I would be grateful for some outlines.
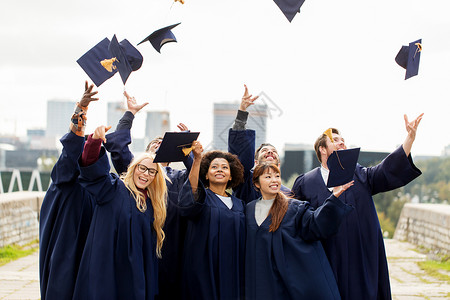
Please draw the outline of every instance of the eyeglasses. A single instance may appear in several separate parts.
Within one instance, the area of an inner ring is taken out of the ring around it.
[[[144,173],[148,171],[149,176],[155,176],[158,172],[159,171],[153,168],[149,168],[144,165],[140,164],[137,165],[139,171],[142,173]]]

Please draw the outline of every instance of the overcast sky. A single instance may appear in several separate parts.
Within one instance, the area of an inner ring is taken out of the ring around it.
[[[406,135],[402,114],[407,114],[411,119],[425,112],[413,149],[413,155],[438,155],[450,142],[449,124],[450,100],[450,2],[443,0],[385,0],[375,1],[353,0],[306,0],[299,13],[290,24],[272,0],[186,0],[184,5],[167,0],[89,0],[66,1],[46,0],[3,0],[0,15],[0,88],[2,105],[0,113],[0,133],[15,133],[24,136],[27,128],[46,128],[46,101],[52,99],[79,100],[83,92],[84,82],[88,77],[75,61],[103,38],[116,34],[119,40],[128,39],[134,46],[154,30],[182,21],[173,31],[179,43],[167,43],[158,54],[147,42],[136,47],[145,58],[141,69],[132,73],[126,84],[126,90],[141,102],[151,102],[145,110],[170,110],[173,131],[178,122],[184,122],[193,130],[201,132],[200,139],[205,145],[212,140],[213,103],[219,101],[236,102],[236,110],[246,83],[252,94],[266,93],[279,109],[268,122],[268,140],[281,150],[285,143],[312,143],[321,132],[332,126],[340,129],[348,144],[365,150],[390,151],[403,142]],[[94,103],[89,107],[88,132],[106,122],[106,102],[121,100],[124,87],[117,74],[98,88],[101,103]],[[405,70],[395,63],[394,59],[401,46],[422,38],[423,48],[418,76],[404,80]],[[134,136],[142,138],[145,114],[138,114],[133,129]]]

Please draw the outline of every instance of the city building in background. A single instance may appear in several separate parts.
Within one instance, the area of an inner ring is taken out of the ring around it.
[[[164,136],[165,132],[170,131],[170,115],[169,111],[148,111],[146,117],[145,136],[144,140],[145,142],[144,151],[146,145],[157,136]]]
[[[48,100],[47,103],[47,118],[46,137],[53,137],[58,139],[66,133],[68,132],[68,122],[73,114],[76,102],[72,101],[56,100]]]
[[[228,133],[233,124],[236,117],[239,106],[239,103],[214,103],[213,120],[213,142],[212,146],[207,148],[226,151],[228,150]],[[268,116],[268,105],[259,105],[255,104],[248,108],[249,113],[246,128],[255,130],[256,134],[256,141],[255,143],[256,147],[265,142],[266,142],[267,122]]]

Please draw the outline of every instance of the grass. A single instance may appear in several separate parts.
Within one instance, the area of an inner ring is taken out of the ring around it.
[[[450,272],[450,261],[446,260],[447,261],[438,261],[426,260],[428,261],[418,262],[418,266],[428,275],[437,279],[441,281],[449,281],[450,283],[450,276],[442,273],[439,271]]]
[[[12,261],[17,259],[31,254],[39,250],[37,246],[38,242],[34,241],[30,243],[23,246],[13,245],[9,245],[3,248],[0,248],[0,266],[4,265]]]

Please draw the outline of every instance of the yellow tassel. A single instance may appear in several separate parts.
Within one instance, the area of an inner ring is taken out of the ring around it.
[[[182,150],[185,156],[189,155],[190,153],[193,149],[193,147],[188,147],[190,148],[184,147],[186,148],[182,148]]]
[[[332,134],[332,129],[330,128],[328,129],[326,131],[325,130],[323,134],[324,134],[329,137],[330,140],[333,144],[334,142]]]
[[[114,57],[110,59],[105,59],[100,62],[103,67],[109,72],[111,72],[116,69],[116,67],[113,63],[116,61],[119,61]]]
[[[422,50],[422,46],[421,43],[415,43],[415,44],[417,47],[419,52],[423,51]]]
[[[174,0],[174,2],[181,2],[179,3],[183,4],[186,2],[184,0]]]

